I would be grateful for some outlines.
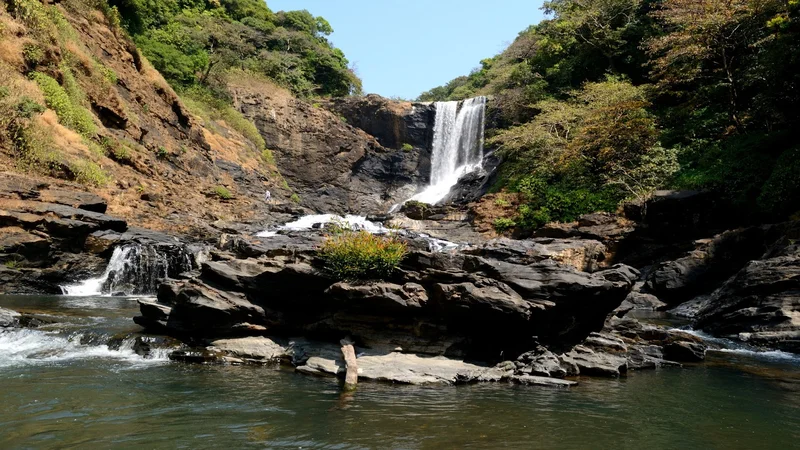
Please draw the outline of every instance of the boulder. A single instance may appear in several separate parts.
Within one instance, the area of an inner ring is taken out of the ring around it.
[[[579,369],[581,375],[590,375],[612,377],[618,377],[622,374],[626,373],[628,368],[627,360],[625,357],[606,353],[599,353],[583,345],[578,345],[571,351],[567,353],[562,357],[566,362],[575,364]]]
[[[543,238],[520,240],[502,238],[492,240],[486,243],[465,248],[462,253],[500,260],[511,263],[524,265],[533,264],[547,260],[554,260],[560,263],[574,268],[579,271],[592,272],[598,270],[605,257],[605,246],[599,241],[578,239],[561,239]]]
[[[557,355],[551,352],[541,345],[535,349],[524,353],[518,357],[515,363],[516,367],[515,373],[524,376],[549,377],[563,378],[576,372],[562,362]]]
[[[0,308],[0,328],[5,327],[13,327],[19,325],[19,320],[21,315],[18,312],[2,308]]]
[[[220,339],[212,341],[208,350],[215,352],[221,352],[243,360],[248,362],[263,363],[277,361],[287,356],[287,349],[270,338],[250,336],[252,337],[247,337],[227,339]]]

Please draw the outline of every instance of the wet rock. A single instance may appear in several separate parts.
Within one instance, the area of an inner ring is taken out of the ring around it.
[[[665,359],[680,362],[696,362],[703,361],[705,358],[706,346],[699,343],[687,342],[674,342],[663,347],[663,354]]]
[[[516,375],[511,377],[511,381],[519,384],[528,385],[544,386],[562,388],[566,388],[577,385],[578,383],[574,381],[539,376],[525,375]]]
[[[19,320],[21,315],[18,312],[2,308],[0,308],[0,327],[14,327],[19,325]]]
[[[195,364],[219,364],[224,362],[224,354],[215,351],[205,350],[178,350],[170,353],[169,358],[170,360]]]

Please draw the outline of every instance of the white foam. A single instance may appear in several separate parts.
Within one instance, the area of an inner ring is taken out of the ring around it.
[[[81,335],[65,336],[55,332],[27,329],[13,329],[11,330],[0,330],[0,367],[59,363],[73,360],[88,359],[110,360],[135,364],[161,364],[168,361],[168,350],[153,352],[146,358],[137,354],[133,349],[134,339],[126,339],[117,350],[112,350],[106,345],[80,344]]]
[[[800,361],[800,356],[790,353],[777,350],[764,351],[752,350],[741,348],[725,348],[721,349],[709,349],[709,351],[742,355],[751,357],[776,360],[795,360]]]
[[[259,233],[255,236],[262,237],[269,237],[276,236],[279,231],[303,231],[310,230],[316,225],[322,225],[333,222],[337,222],[353,229],[365,230],[373,234],[386,233],[391,231],[380,224],[369,221],[364,216],[350,215],[341,216],[332,214],[318,214],[303,216],[296,220],[280,226],[273,230],[267,230]]]

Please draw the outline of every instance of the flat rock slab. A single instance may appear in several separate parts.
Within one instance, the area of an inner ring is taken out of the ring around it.
[[[454,384],[460,381],[500,381],[506,375],[505,371],[497,368],[478,365],[442,356],[426,356],[392,351],[366,350],[356,348],[359,379],[409,384]],[[310,343],[306,341],[297,341],[291,344],[295,356],[302,354],[305,361],[298,365],[297,370],[304,373],[322,375],[337,375],[345,373],[345,364],[339,347],[331,344]]]
[[[209,350],[216,351],[220,351],[246,360],[262,362],[266,362],[279,360],[287,356],[287,348],[266,337],[243,337],[245,338],[223,339],[217,340],[212,342]]]

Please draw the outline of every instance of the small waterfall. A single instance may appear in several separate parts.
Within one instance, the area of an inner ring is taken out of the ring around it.
[[[193,269],[192,257],[186,250],[178,246],[160,246],[132,244],[115,248],[107,266],[102,275],[96,278],[92,278],[72,285],[62,286],[63,294],[70,296],[92,296],[123,293],[127,295],[133,295],[152,294],[156,292],[159,280],[171,276]]]
[[[431,204],[436,204],[444,198],[458,181],[460,177],[481,167],[483,159],[483,140],[486,97],[478,97],[458,102],[436,102],[436,111],[430,182],[428,188],[409,199]]]

